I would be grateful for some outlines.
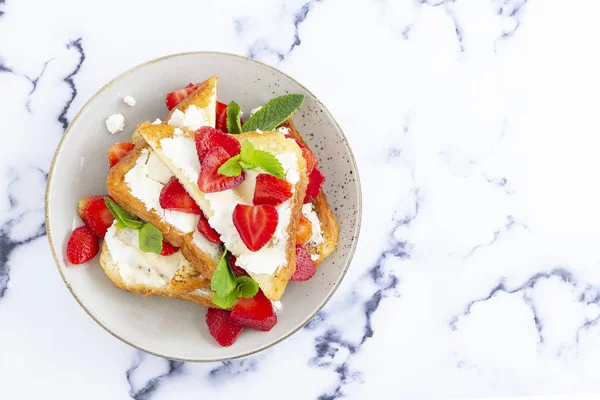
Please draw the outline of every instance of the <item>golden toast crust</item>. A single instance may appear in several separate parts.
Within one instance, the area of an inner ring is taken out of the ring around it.
[[[216,307],[212,302],[213,293],[210,291],[200,293],[191,291],[193,292],[182,293],[173,291],[169,289],[169,284],[162,287],[152,287],[141,285],[126,285],[121,278],[118,268],[114,261],[105,241],[102,246],[100,257],[100,263],[105,273],[113,283],[114,285],[123,290],[147,296],[153,295],[157,295],[169,298],[175,298],[192,302],[207,307]]]
[[[312,255],[317,255],[320,257],[315,260],[315,266],[319,264],[334,251],[337,246],[339,227],[336,219],[328,203],[324,193],[322,189],[318,196],[311,202],[320,221],[324,242],[318,245],[314,245],[308,246],[308,252]],[[291,119],[287,119],[281,126],[287,128],[292,136],[305,145],[307,144],[300,135]]]

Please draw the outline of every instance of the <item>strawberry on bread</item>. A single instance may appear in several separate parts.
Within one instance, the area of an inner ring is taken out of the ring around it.
[[[166,96],[165,103],[168,110],[172,110],[174,108],[179,104],[187,97],[196,90],[197,90],[199,85],[197,85],[190,83],[184,88],[176,90],[167,94]]]
[[[172,177],[163,188],[160,194],[159,201],[161,207],[165,209],[178,211],[193,214],[201,214],[202,212],[198,206],[185,190],[176,177]]]
[[[114,218],[107,207],[104,200],[105,196],[91,196],[80,199],[77,208],[78,214],[84,222],[98,237],[103,238],[108,228],[112,225]]]
[[[270,331],[277,322],[277,315],[274,310],[271,301],[259,290],[255,296],[251,298],[242,298],[238,299],[236,304],[232,310],[230,316],[232,322],[240,326],[257,330]]]
[[[268,243],[274,235],[279,220],[279,216],[277,210],[274,206],[266,204],[262,205],[249,205],[237,204],[232,214],[233,223],[242,240],[248,249],[254,252],[258,251]]]
[[[119,142],[112,144],[108,151],[109,167],[111,168],[118,163],[120,159],[121,159],[134,148],[135,145],[133,143],[125,142]]]
[[[281,204],[292,197],[292,185],[287,181],[266,173],[261,173],[256,178],[256,185],[253,199],[253,203],[256,205],[266,204],[275,205]]]

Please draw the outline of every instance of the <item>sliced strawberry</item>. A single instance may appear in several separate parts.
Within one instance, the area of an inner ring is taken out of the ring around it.
[[[309,199],[314,199],[318,196],[325,181],[325,178],[319,169],[315,168],[308,178],[308,182],[306,192],[306,196],[304,202],[305,204]]]
[[[217,102],[216,107],[216,121],[215,128],[220,131],[224,133],[228,133],[227,124],[227,114],[226,110],[227,108],[227,104],[221,102]]]
[[[197,227],[198,231],[208,240],[214,243],[218,244],[222,244],[220,237],[216,230],[211,227],[206,217],[205,217],[203,213],[199,214],[199,219]]]
[[[230,158],[230,154],[221,147],[215,147],[206,154],[201,164],[201,171],[198,180],[198,187],[205,193],[210,193],[222,191],[239,186],[245,180],[245,174],[244,170],[239,176],[225,176],[219,173],[218,172],[219,167]]]
[[[177,252],[179,249],[178,247],[174,246],[168,242],[164,240],[163,241],[162,246],[162,250],[160,254],[162,256],[168,256],[173,254]]]
[[[166,106],[170,111],[177,106],[180,102],[197,89],[199,85],[190,83],[185,88],[176,90],[172,92],[168,93],[165,100]]]
[[[290,281],[306,281],[313,277],[316,272],[316,268],[313,260],[308,252],[303,246],[297,245],[296,248],[296,269],[294,273],[290,279]]]
[[[86,197],[80,200],[77,207],[78,214],[85,224],[99,237],[104,238],[107,230],[112,224],[115,219],[107,207],[104,200],[105,196],[92,196],[90,197]]]
[[[205,159],[204,158],[208,152],[216,147],[221,147],[228,153],[230,157],[240,154],[241,146],[238,140],[227,134],[221,132],[211,127],[205,126],[197,130],[195,134],[195,142],[198,156],[201,162]]]
[[[228,262],[235,276],[248,276],[248,273],[242,268],[237,265],[237,260],[235,256],[231,253],[228,253]]]
[[[288,138],[294,139],[302,151],[303,156],[306,162],[307,175],[310,175],[314,169],[319,163],[313,152],[304,144],[301,141],[290,134],[284,136]]]
[[[124,157],[127,153],[133,149],[134,145],[133,143],[125,142],[114,143],[109,149],[108,152],[109,165],[111,169],[115,164],[117,164],[120,159]]]
[[[200,215],[202,213],[199,207],[183,187],[176,177],[172,177],[169,181],[163,188],[160,194],[159,201],[160,206],[164,209],[180,211],[181,212]]]
[[[231,313],[231,320],[235,323],[243,327],[247,327],[255,330],[270,331],[277,322],[277,316],[270,301],[260,289],[255,296],[249,299],[243,298],[239,298]]]
[[[274,234],[278,223],[278,213],[275,207],[271,205],[258,205],[254,206],[239,204],[235,208],[233,214],[233,222],[242,240],[248,249],[252,251],[257,251],[267,244]]]
[[[297,245],[302,245],[308,242],[312,235],[312,224],[305,216],[301,214],[296,228],[295,237]]]
[[[254,205],[266,204],[277,205],[282,203],[292,197],[292,185],[288,182],[272,175],[263,173],[258,175],[256,179],[256,184],[253,201]]]
[[[219,344],[224,347],[231,346],[237,339],[243,328],[232,321],[231,314],[229,311],[219,309],[209,308],[206,314],[206,321],[209,331]]]
[[[84,225],[77,228],[72,232],[67,245],[67,249],[66,253],[68,261],[73,264],[82,264],[90,260],[95,257],[99,250],[99,239],[88,226]]]

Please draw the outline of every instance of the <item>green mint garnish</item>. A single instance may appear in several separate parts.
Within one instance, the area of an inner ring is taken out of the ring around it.
[[[243,127],[243,132],[260,130],[265,131],[270,131],[274,129],[290,117],[295,112],[299,109],[303,102],[305,96],[297,94],[287,94],[275,98],[266,103],[262,108],[252,115]]]
[[[150,252],[158,254],[162,253],[162,246],[163,240],[161,231],[152,224],[141,221],[136,219],[111,199],[105,196],[104,200],[107,207],[117,222],[115,224],[118,229],[131,228],[129,229],[138,230],[139,248],[144,252]]]
[[[241,146],[241,153],[231,158],[221,165],[218,170],[219,174],[227,176],[240,176],[242,169],[249,169],[260,168],[264,170],[264,171],[281,179],[285,178],[283,168],[279,160],[272,154],[268,152],[256,149],[252,143],[248,140],[245,140]]]
[[[214,304],[219,307],[227,309],[233,307],[239,298],[251,298],[258,292],[258,283],[251,278],[246,276],[235,277],[229,264],[227,256],[228,252],[226,249],[211,280],[211,288],[215,293],[212,300]]]
[[[150,252],[158,254],[162,253],[162,246],[163,240],[161,231],[151,223],[145,223],[139,231],[139,245],[140,249],[144,252]]]
[[[236,291],[237,297],[244,298],[251,298],[255,296],[258,291],[258,283],[250,277],[246,276],[239,276],[237,278]]]
[[[235,101],[231,101],[228,105],[226,110],[227,114],[227,129],[230,134],[238,134],[242,133],[242,127],[240,122],[241,114],[241,110],[239,105]]]
[[[117,221],[117,228],[123,229],[125,227],[137,230],[142,228],[145,223],[136,219],[111,199],[109,197],[105,197],[104,200],[107,207],[111,213]]]
[[[240,176],[242,168],[240,164],[240,155],[236,155],[228,160],[219,167],[218,173],[225,176]]]

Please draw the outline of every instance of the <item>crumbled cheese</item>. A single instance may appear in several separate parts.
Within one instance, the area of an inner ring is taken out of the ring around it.
[[[253,115],[263,107],[261,106],[254,108],[250,111],[250,118]]]
[[[156,118],[152,123],[153,125],[162,124],[162,120],[158,118]]]
[[[289,128],[281,126],[283,127],[279,127],[277,130],[284,135],[288,135],[290,133]]]
[[[259,129],[256,129],[256,133],[261,134],[263,133],[263,131]]]
[[[105,122],[107,130],[112,134],[115,134],[124,130],[124,116],[121,114],[114,114],[109,116]]]
[[[133,97],[129,96],[125,96],[123,99],[123,100],[128,106],[133,107],[136,105],[136,101]]]

